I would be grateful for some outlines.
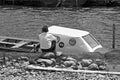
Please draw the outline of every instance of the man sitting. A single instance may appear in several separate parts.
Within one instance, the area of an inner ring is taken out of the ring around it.
[[[49,33],[48,32],[48,26],[43,26],[42,31],[42,32],[43,33],[39,34],[39,38],[40,48],[42,52],[42,53],[51,52],[55,52],[56,44],[56,42],[57,38],[53,35]]]

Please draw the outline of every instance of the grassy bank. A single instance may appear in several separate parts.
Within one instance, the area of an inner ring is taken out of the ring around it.
[[[51,0],[53,1],[45,0],[0,0],[0,4],[3,5],[15,5],[28,6],[43,7],[79,7],[90,6],[88,7],[93,6],[120,6],[120,1],[118,0]]]
[[[86,6],[108,6],[106,7],[115,6],[120,6],[120,1],[118,0],[88,0],[85,5]]]

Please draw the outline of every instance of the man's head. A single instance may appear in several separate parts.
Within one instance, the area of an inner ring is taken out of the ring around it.
[[[42,32],[48,32],[48,26],[45,25],[44,27],[43,25]]]

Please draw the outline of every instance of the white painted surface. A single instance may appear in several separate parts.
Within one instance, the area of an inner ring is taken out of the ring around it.
[[[89,32],[81,30],[74,29],[68,28],[57,26],[51,26],[49,27],[49,31],[50,33],[54,33],[57,34],[55,33],[59,34],[73,37],[79,37],[89,34]]]
[[[100,43],[98,42],[97,41],[94,37],[95,36],[92,36],[93,40],[97,43],[98,43],[97,45],[98,46],[92,47],[88,44],[88,42],[82,37],[85,36],[86,36],[90,34],[88,31],[79,30],[75,29],[68,28],[57,26],[50,26],[49,29],[49,33],[50,33],[60,38],[60,40],[58,43],[57,41],[56,49],[57,51],[61,51],[68,54],[72,54],[79,55],[80,53],[87,52],[94,52],[96,49],[101,48],[103,47],[99,44]],[[76,44],[73,46],[72,47],[69,43],[69,41],[72,37],[73,38],[76,40]],[[64,47],[60,48],[62,47],[59,46],[60,42],[63,42],[64,43]]]

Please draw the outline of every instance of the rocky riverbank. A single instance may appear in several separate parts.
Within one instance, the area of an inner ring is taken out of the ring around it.
[[[98,53],[94,54],[93,52],[93,55],[89,53],[87,54],[86,52],[87,56],[87,57],[84,57],[85,55],[82,57],[78,59],[74,57],[70,56],[68,56],[64,54],[61,52],[57,52],[55,56],[55,53],[49,52],[48,53],[40,55],[39,53],[39,56],[33,59],[34,58],[30,58],[26,56],[26,58],[24,55],[20,57],[14,57],[14,58],[11,56],[9,56],[5,58],[1,58],[0,61],[1,65],[4,61],[5,64],[9,66],[10,65],[17,65],[22,63],[23,64],[30,65],[34,65],[44,67],[51,67],[60,68],[64,68],[79,70],[100,70],[104,71],[102,70],[107,70],[106,64],[107,65],[105,61],[100,58],[103,56]],[[34,52],[33,56],[35,54]],[[90,58],[87,58],[88,56]]]
[[[28,57],[20,56],[22,57],[16,58],[16,59],[9,56],[10,57],[2,58],[0,58],[0,80],[84,80],[94,80],[92,79],[101,80],[118,80],[120,79],[120,75],[118,74],[113,74],[91,73],[73,72],[59,71],[55,71],[37,70],[29,70],[27,67],[27,66],[32,65],[43,67],[50,67],[59,68],[75,70],[99,70],[106,71],[106,62],[100,59],[82,59],[78,61],[72,57],[64,55],[60,52],[57,52],[56,58],[54,54],[55,53],[48,52],[50,53],[45,54],[42,56],[35,59],[31,59]],[[3,63],[4,59],[6,60],[5,65],[3,65]]]

